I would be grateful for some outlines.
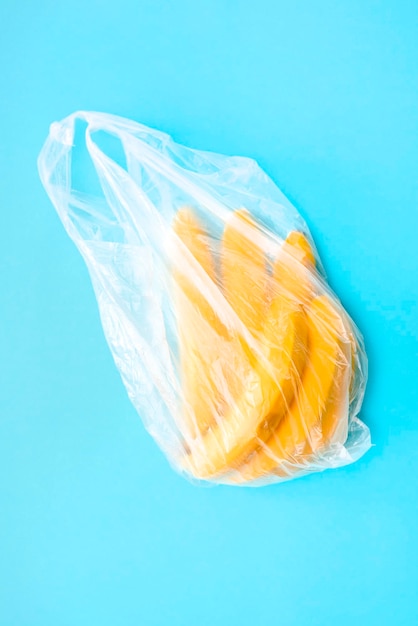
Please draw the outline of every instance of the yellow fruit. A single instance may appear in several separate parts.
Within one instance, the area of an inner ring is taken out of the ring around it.
[[[322,295],[314,298],[307,310],[308,328],[308,344],[309,356],[307,364],[303,372],[298,393],[294,399],[289,411],[263,449],[252,455],[248,462],[238,468],[240,475],[235,482],[246,482],[270,473],[286,474],[283,464],[289,463],[302,464],[309,452],[306,448],[306,441],[316,449],[323,437],[327,437],[335,425],[335,421],[340,415],[340,409],[347,394],[347,384],[350,368],[350,343],[341,317],[328,296]]]
[[[257,233],[256,226],[245,212],[241,211],[235,214],[225,230],[221,252],[221,260],[224,294],[240,319],[257,337],[259,351],[254,351],[246,344],[245,350],[250,356],[252,368],[243,380],[242,392],[229,407],[221,420],[212,426],[191,451],[187,463],[196,477],[209,478],[236,466],[264,441],[268,439],[288,410],[296,390],[306,359],[306,340],[307,332],[306,319],[300,301],[291,297],[287,289],[283,290],[276,289],[264,314],[267,298],[266,290],[267,280],[266,259],[256,245]],[[289,273],[289,264],[296,262],[293,256],[285,251],[274,269]],[[219,357],[229,359],[230,355],[226,354]],[[236,367],[241,370],[239,362]]]
[[[264,321],[267,303],[266,304],[267,283],[268,277],[266,255],[257,242],[259,231],[255,223],[244,208],[233,213],[225,228],[222,241],[221,254],[221,272],[223,291],[228,301],[240,319],[252,333],[258,333]]]
[[[218,358],[222,345],[222,338],[228,333],[202,292],[196,285],[195,275],[188,274],[190,267],[185,262],[184,271],[176,270],[173,275],[175,288],[176,311],[178,320],[178,334],[182,391],[184,402],[181,429],[187,440],[205,432],[219,410],[218,402],[219,394],[216,383],[211,374],[211,363]],[[173,225],[173,229],[211,280],[215,281],[215,268],[207,233],[192,209],[185,206],[177,212]]]
[[[271,368],[273,375],[265,369],[261,362],[254,360],[254,366],[247,377],[242,394],[229,408],[222,419],[208,430],[195,450],[191,450],[189,462],[197,477],[204,478],[214,476],[235,466],[260,445],[260,441],[267,441],[272,433],[286,413],[297,387],[297,383],[304,365],[306,356],[306,320],[302,310],[287,303],[274,304],[271,310],[275,312],[276,320],[283,320],[280,330],[281,346],[273,345],[271,351]]]

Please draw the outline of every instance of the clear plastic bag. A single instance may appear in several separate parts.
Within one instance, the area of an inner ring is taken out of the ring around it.
[[[70,237],[74,240],[89,269],[98,302],[105,335],[130,398],[151,434],[176,469],[190,478],[235,485],[263,485],[354,462],[370,447],[370,431],[358,418],[367,377],[367,362],[361,335],[328,286],[309,231],[297,211],[253,159],[226,156],[190,149],[175,143],[168,135],[122,118],[99,113],[79,112],[53,125],[39,158],[40,177]]]

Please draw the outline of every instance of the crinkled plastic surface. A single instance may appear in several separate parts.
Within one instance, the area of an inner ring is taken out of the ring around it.
[[[79,112],[53,124],[39,158],[40,177],[67,231],[86,261],[95,290],[105,334],[129,396],[146,426],[173,466],[189,478],[234,485],[263,485],[354,462],[370,447],[370,431],[358,418],[367,376],[367,362],[361,335],[328,286],[307,226],[290,202],[252,159],[226,156],[190,149],[175,143],[168,135],[125,119],[101,113]]]

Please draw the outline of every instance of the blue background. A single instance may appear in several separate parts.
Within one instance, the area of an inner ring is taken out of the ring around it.
[[[0,208],[1,212],[0,287],[0,626],[222,626],[275,624],[320,626],[366,624],[414,626],[418,621],[417,481],[418,213],[418,13],[416,1],[330,0],[96,1],[2,1],[0,8]],[[86,268],[58,219],[37,178],[36,159],[51,122],[81,108],[117,113],[165,130],[189,146],[255,157],[296,205],[309,223],[332,285],[364,333],[370,360],[370,381],[362,415],[371,428],[375,447],[354,466],[263,489],[196,488],[174,473],[143,428],[124,391],[104,339]]]

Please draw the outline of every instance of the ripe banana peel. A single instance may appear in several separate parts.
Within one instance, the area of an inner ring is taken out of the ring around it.
[[[316,456],[333,443],[344,443],[346,437],[350,381],[353,377],[355,341],[348,318],[331,296],[323,293],[315,267],[315,255],[304,233],[291,231],[274,259],[268,258],[263,247],[263,230],[245,209],[235,211],[226,225],[220,241],[210,236],[207,228],[194,209],[186,207],[179,210],[173,224],[174,231],[205,275],[217,287],[220,307],[229,307],[236,322],[224,323],[218,309],[198,286],[193,272],[173,272],[179,334],[179,353],[184,404],[182,422],[179,426],[187,444],[182,466],[198,478],[211,479],[228,475],[231,483],[247,483],[266,475],[288,476],[315,462]]]

